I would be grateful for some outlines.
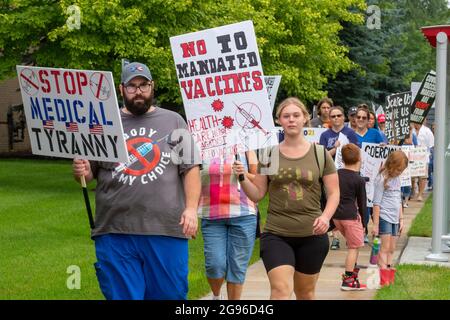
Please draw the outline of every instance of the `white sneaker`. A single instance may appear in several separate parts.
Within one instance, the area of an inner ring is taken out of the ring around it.
[[[217,296],[216,297],[213,293],[212,298],[212,300],[223,300],[223,298],[222,294],[220,294]]]

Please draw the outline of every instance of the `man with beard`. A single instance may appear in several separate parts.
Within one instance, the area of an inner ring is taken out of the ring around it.
[[[92,237],[95,242],[97,261],[94,265],[101,290],[107,299],[186,299],[188,288],[188,239],[197,233],[197,210],[200,194],[199,158],[197,153],[190,152],[193,141],[187,130],[187,125],[180,115],[153,105],[154,82],[147,66],[136,61],[123,67],[119,89],[124,101],[124,107],[120,112],[129,155],[127,164],[109,163],[77,159],[73,160],[73,175],[79,181],[80,176],[85,176],[86,182],[97,178],[95,227],[92,231]]]

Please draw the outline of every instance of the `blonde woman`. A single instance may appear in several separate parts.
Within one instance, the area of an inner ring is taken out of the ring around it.
[[[322,146],[317,146],[304,139],[303,128],[308,125],[309,114],[302,102],[296,98],[286,98],[278,107],[276,112],[277,122],[283,127],[285,134],[285,139],[276,147],[272,151],[272,157],[276,157],[279,165],[277,172],[268,176],[257,173],[253,181],[246,179],[241,182],[242,189],[252,201],[259,202],[268,192],[269,196],[269,204],[267,221],[261,236],[261,256],[267,272],[271,288],[270,299],[289,299],[293,291],[297,299],[315,299],[315,289],[318,276],[329,249],[329,242],[327,234],[330,220],[336,210],[339,200],[339,187],[338,178],[332,157]],[[320,208],[321,186],[320,177],[322,172],[323,181],[327,194],[327,203],[323,213]],[[237,161],[233,166],[235,174],[245,174],[245,169],[242,163]],[[324,165],[321,173],[317,159],[318,152],[323,152],[325,157]]]

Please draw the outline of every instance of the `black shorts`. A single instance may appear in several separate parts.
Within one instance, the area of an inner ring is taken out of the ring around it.
[[[329,242],[327,234],[304,237],[285,237],[266,232],[261,234],[260,245],[260,254],[267,272],[276,267],[283,265],[290,265],[294,267],[296,271],[306,274],[312,275],[320,272],[322,266],[329,250]]]

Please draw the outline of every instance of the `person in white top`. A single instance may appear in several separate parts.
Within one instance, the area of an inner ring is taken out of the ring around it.
[[[427,147],[428,153],[434,146],[434,136],[431,129],[422,124],[414,123],[413,125],[416,133],[418,142],[418,146]],[[428,177],[428,175],[424,175],[426,176],[419,177],[419,189],[416,200],[419,201],[423,201],[423,193],[425,189]],[[428,167],[427,170],[428,173]]]

